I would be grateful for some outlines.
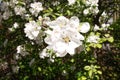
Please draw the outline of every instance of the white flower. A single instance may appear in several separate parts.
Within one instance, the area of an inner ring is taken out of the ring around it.
[[[24,17],[24,19],[29,20],[31,15],[29,14],[25,14]]]
[[[97,6],[98,6],[98,1],[100,0],[86,0],[86,5]]]
[[[24,48],[20,45],[18,46],[17,47],[17,54],[22,54],[20,55],[25,56],[29,54],[30,53],[26,52]]]
[[[103,30],[107,30],[110,25],[111,24],[105,24],[105,23],[101,25]]]
[[[67,17],[61,16],[59,17],[55,20],[50,22],[49,21],[47,25],[51,28],[56,29],[60,28],[64,28],[67,27],[68,22],[69,24],[69,19],[65,18]]]
[[[79,18],[75,16],[74,16],[69,19],[63,16],[61,16],[56,19],[57,20],[51,21],[49,20],[47,23],[48,26],[53,29],[58,29],[56,30],[60,29],[64,29],[74,31],[72,30],[77,31],[78,30],[79,24]]]
[[[33,2],[35,3],[31,3],[30,6],[30,8],[31,6],[30,11],[33,15],[38,16],[39,12],[43,10],[42,3],[40,2]]]
[[[91,7],[84,9],[83,13],[85,14],[83,15],[92,14],[97,14],[99,11],[98,7],[91,6]]]
[[[88,9],[90,9],[90,13],[97,14],[99,11],[98,7],[95,7],[93,6]]]
[[[19,1],[17,0],[10,0],[9,4],[10,6],[10,7],[14,8],[17,3],[18,5]]]
[[[56,6],[60,4],[60,1],[56,0],[58,1],[53,1],[51,4],[54,6]]]
[[[99,36],[92,34],[94,35],[90,35],[87,40],[87,42],[94,43],[98,43],[99,39],[100,40]]]
[[[2,17],[3,17],[4,20],[7,20],[11,15],[12,17],[12,12],[8,10],[4,12]]]
[[[89,7],[82,12],[86,15],[90,13],[91,14],[97,14],[99,12],[98,5],[98,1],[100,0],[85,0],[85,5]]]
[[[24,7],[17,5],[19,6],[15,6],[14,11],[16,15],[18,15],[22,16],[26,13],[26,9]]]
[[[48,46],[48,48],[49,46],[51,50],[52,49],[57,57],[64,57],[68,52],[70,55],[74,55],[75,53],[75,49],[81,45],[82,45],[82,40],[84,40],[84,36],[80,34],[78,30],[79,26],[79,18],[75,16],[74,16],[69,19],[63,16],[61,16],[56,19],[56,20],[48,22],[47,25],[51,28],[53,29],[51,30],[49,29],[46,31],[45,32],[47,35],[45,39],[44,40],[46,44],[47,42]]]
[[[100,29],[99,26],[95,25],[94,27],[94,31],[96,31]]]
[[[66,29],[72,31],[78,31],[78,29],[80,22],[79,24],[80,21],[78,17],[74,16],[72,17],[71,17],[69,21]]]
[[[47,32],[49,33],[48,37],[45,38],[45,42],[50,46],[52,46],[52,49],[56,52],[56,56],[59,57],[64,57],[68,52],[70,55],[74,55],[75,53],[75,49],[81,45],[82,45],[82,41],[80,40],[84,40],[84,38],[79,32],[75,32],[64,30],[58,30],[58,32],[54,32],[53,30],[54,34],[53,34],[51,30],[51,32]]]
[[[104,11],[101,16],[106,17],[107,15],[108,14]]]
[[[59,42],[54,43],[53,48],[53,49],[56,53],[56,56],[59,57],[63,57],[67,54],[66,49],[67,45],[64,43],[59,41]]]
[[[112,16],[108,21],[109,24],[112,24],[114,20]]]
[[[39,52],[39,57],[44,59],[45,57],[49,57],[49,53],[47,53],[47,48],[43,49],[43,50],[40,54]]]
[[[19,26],[19,25],[16,21],[13,25],[14,28],[18,28]]]
[[[52,46],[47,46],[47,47],[43,49],[43,51],[39,53],[39,57],[43,59],[46,57],[53,58],[55,58],[55,54],[54,56],[53,53],[49,53],[50,50],[52,50]]]
[[[51,20],[50,21],[50,17],[45,17],[43,20],[43,25],[47,25]]]
[[[18,46],[17,47],[17,53],[21,53],[23,50],[22,46],[20,45]]]
[[[90,14],[89,13],[90,11],[88,7],[87,9],[86,9],[83,11],[84,15]]]
[[[77,1],[75,0],[68,0],[68,4],[71,5],[75,3]]]
[[[36,39],[38,35],[41,28],[35,21],[30,21],[30,22],[25,24],[24,32],[25,32],[27,37],[32,40],[32,39]]]
[[[58,29],[51,31],[52,30],[48,30],[45,32],[49,35],[44,39],[46,43],[50,45],[54,42],[56,42],[61,36],[61,32],[60,34],[61,30],[59,29]]]
[[[75,43],[76,42],[71,41],[67,43],[60,41],[61,42],[57,42],[54,46],[53,49],[56,53],[56,56],[59,57],[64,57],[68,52],[70,55],[74,55],[75,54],[75,50],[78,46],[82,44],[83,43],[79,44]]]
[[[87,22],[83,22],[85,23],[81,23],[79,29],[80,32],[83,33],[87,33],[90,29],[90,24]]]
[[[15,30],[12,28],[8,28],[9,31],[12,32]]]
[[[4,0],[1,4],[0,2],[0,10],[3,11],[7,11],[8,9],[9,3],[5,1]]]

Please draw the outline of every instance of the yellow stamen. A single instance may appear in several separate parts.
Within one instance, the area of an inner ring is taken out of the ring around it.
[[[69,37],[66,37],[62,39],[67,43],[71,41],[70,40]]]

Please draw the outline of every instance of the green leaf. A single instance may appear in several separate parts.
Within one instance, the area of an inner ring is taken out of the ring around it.
[[[79,78],[77,79],[79,80],[84,80],[88,79],[84,76],[83,76]]]
[[[70,60],[73,64],[75,60],[73,59]]]
[[[109,34],[105,34],[105,37],[109,37],[111,35]]]
[[[96,80],[99,80],[99,76],[97,75],[94,76],[98,79]]]
[[[85,66],[84,69],[88,71],[89,69],[90,71],[90,66]]]
[[[112,38],[111,36],[109,39],[108,37],[108,41],[112,43],[114,40],[113,36]]]
[[[67,12],[69,16],[71,13],[68,9]]]
[[[38,71],[41,71],[41,69],[42,68],[38,67]]]
[[[30,77],[26,76],[25,75],[24,80],[28,80],[28,78]]]
[[[102,48],[102,45],[100,44],[96,44],[96,45],[98,48]]]
[[[89,51],[91,50],[90,47],[87,47],[86,50]]]
[[[91,79],[93,72],[91,69],[88,73],[88,74]]]
[[[102,74],[102,72],[98,70],[97,72],[98,74]]]

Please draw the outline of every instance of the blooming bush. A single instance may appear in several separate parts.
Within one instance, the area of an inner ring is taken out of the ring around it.
[[[113,38],[109,33],[109,27],[111,24],[105,22],[106,16],[102,15],[100,16],[99,21],[100,25],[95,22],[96,17],[99,13],[99,0],[45,0],[4,0],[6,1],[1,1],[0,5],[0,9],[1,13],[0,22],[5,28],[3,30],[7,31],[8,37],[3,37],[1,41],[4,41],[3,46],[0,46],[6,48],[5,50],[9,50],[8,51],[0,52],[4,54],[9,52],[10,51],[15,62],[13,66],[11,63],[13,73],[10,75],[15,75],[15,78],[20,79],[31,79],[29,78],[38,79],[75,79],[82,80],[95,79],[99,79],[99,75],[103,73],[98,69],[100,68],[96,63],[96,57],[94,51],[95,49],[102,48],[102,44],[105,42],[113,42]],[[107,12],[103,14],[107,15]]]

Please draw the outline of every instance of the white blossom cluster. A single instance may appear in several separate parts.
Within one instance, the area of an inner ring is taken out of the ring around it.
[[[14,11],[16,15],[18,15],[22,16],[26,13],[26,9],[23,7],[18,5],[14,7]]]
[[[26,37],[27,37],[32,40],[34,39],[34,41],[37,37],[41,28],[41,26],[34,21],[30,21],[30,22],[25,24],[24,32],[26,33]]]
[[[42,58],[51,56],[49,55],[51,54],[47,53],[47,50],[52,49],[55,54],[56,57],[64,57],[68,52],[70,55],[74,55],[75,53],[75,49],[81,45],[82,45],[82,41],[84,40],[84,36],[80,33],[87,33],[89,31],[90,27],[89,23],[86,22],[81,24],[80,26],[79,19],[79,18],[75,16],[74,16],[69,19],[63,16],[58,17],[56,20],[55,20],[47,23],[47,25],[52,29],[47,29],[49,30],[45,31],[47,35],[47,36],[44,40],[46,41],[44,42],[48,44],[48,46],[42,51],[44,52],[40,53],[40,57]]]
[[[31,5],[27,6],[28,2],[27,4],[28,1],[22,1],[18,0],[20,1],[16,0],[11,0],[9,1],[3,1],[0,5],[0,11],[4,12],[2,14],[2,16],[3,14],[2,19],[6,20],[9,19],[10,16],[14,15],[15,12],[15,16],[16,15],[19,15],[23,18],[25,18],[25,16],[31,13],[33,15],[37,17],[39,13],[39,12],[43,10],[42,3],[40,2],[34,2],[29,4]],[[29,11],[26,9],[29,8]],[[11,11],[15,11],[13,12]]]
[[[98,1],[100,0],[85,0],[85,4],[87,7],[88,8],[84,9],[83,13],[86,15],[92,13],[93,14],[97,14],[99,12],[98,5]]]
[[[68,0],[68,4],[71,5],[75,3],[77,1],[75,0]]]
[[[32,8],[29,9],[32,14],[33,15],[38,16],[39,12],[43,10],[42,3],[40,2],[33,2],[35,3],[31,3],[30,6]]]
[[[48,45],[44,46],[39,54],[40,58],[50,57],[51,60],[56,57],[63,57],[67,55],[68,54],[72,56],[72,55],[76,54],[76,49],[85,44],[84,43],[84,42],[89,43],[95,43],[95,44],[99,43],[100,37],[99,35],[94,34],[90,34],[93,30],[93,32],[97,32],[99,30],[107,30],[109,26],[109,24],[102,23],[101,25],[101,29],[97,24],[91,25],[91,23],[87,21],[81,22],[79,17],[73,15],[69,16],[65,16],[60,14],[55,13],[55,17],[54,15],[54,11],[50,7],[49,9],[42,4],[42,2],[36,2],[36,0],[10,0],[8,1],[4,1],[0,3],[0,11],[3,13],[0,13],[0,24],[3,18],[3,20],[5,20],[9,19],[12,16],[17,16],[17,18],[21,18],[24,22],[22,24],[25,35],[31,41],[35,41],[37,45],[38,44],[44,43]],[[84,15],[92,14],[96,14],[99,12],[98,5],[99,0],[83,0],[84,4],[85,4],[84,9],[83,11]],[[13,21],[12,27],[8,29],[12,32],[14,28],[16,30],[21,27],[21,23],[20,23],[16,21],[14,23]],[[21,54],[21,55],[25,56],[27,53],[21,45],[17,47],[17,54]],[[77,0],[66,0],[66,2],[69,7],[66,8],[72,7],[73,4],[77,3]],[[61,4],[61,2],[56,0],[56,2],[51,2],[52,5],[57,6],[59,5],[57,4]],[[105,12],[102,16],[106,16]],[[63,9],[61,9],[61,13],[63,11],[64,13]],[[102,20],[101,18],[100,22]],[[43,14],[46,13],[45,15]],[[67,18],[70,17],[72,18]],[[50,12],[49,10],[50,8]],[[52,15],[52,19],[51,17]]]

